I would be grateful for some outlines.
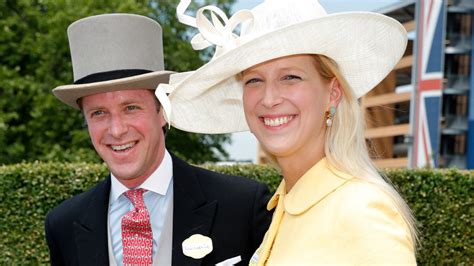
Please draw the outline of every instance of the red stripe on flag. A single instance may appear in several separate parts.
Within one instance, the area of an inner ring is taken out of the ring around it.
[[[442,79],[432,79],[428,80],[425,80],[419,81],[419,85],[418,86],[420,91],[432,91],[441,90],[442,88]]]
[[[432,14],[432,10],[434,2],[435,1],[429,1],[429,5],[427,17],[426,24],[429,25],[430,23],[431,16]]]
[[[431,162],[430,158],[429,149],[428,145],[432,145],[429,143],[428,142],[426,129],[424,125],[423,123],[422,127],[423,141],[423,149],[425,157],[426,165],[424,165],[430,167]]]

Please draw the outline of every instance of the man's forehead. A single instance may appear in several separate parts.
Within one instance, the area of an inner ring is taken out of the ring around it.
[[[126,104],[132,102],[145,102],[155,97],[152,91],[147,89],[129,89],[125,90],[120,90],[108,92],[99,93],[86,96],[82,97],[81,100],[83,107],[90,105],[121,104]]]

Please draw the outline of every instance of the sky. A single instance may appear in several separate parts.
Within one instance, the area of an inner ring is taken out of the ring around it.
[[[226,151],[229,153],[230,161],[234,161],[251,162],[256,163],[257,161],[258,146],[257,141],[253,135],[249,131],[245,132],[235,133],[231,135],[232,144],[225,146]],[[320,0],[321,5],[325,8],[328,13],[352,11],[375,11],[388,6],[401,2],[403,0]],[[243,9],[250,9],[264,1],[260,0],[237,0],[237,1],[233,8],[233,12]],[[291,0],[296,3],[300,0]]]
[[[328,13],[348,11],[374,11],[386,6],[399,2],[402,2],[402,0],[320,0],[321,5],[325,8]],[[241,9],[250,9],[255,6],[263,2],[263,0],[237,0],[233,8],[234,12]],[[293,1],[296,3],[300,0],[286,0],[289,1]]]

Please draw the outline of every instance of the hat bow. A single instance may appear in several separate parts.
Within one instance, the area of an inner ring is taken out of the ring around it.
[[[217,7],[208,5],[199,9],[196,14],[196,18],[184,14],[191,2],[191,0],[181,0],[177,7],[177,15],[180,22],[198,29],[199,33],[192,38],[191,43],[194,50],[201,50],[213,45],[217,46],[213,57],[218,57],[225,52],[238,46],[238,39],[240,36],[234,33],[234,31],[238,25],[246,21],[252,21],[254,17],[252,13],[248,10],[241,10],[236,13],[229,19],[223,11]],[[204,11],[209,11],[212,21],[207,18]]]

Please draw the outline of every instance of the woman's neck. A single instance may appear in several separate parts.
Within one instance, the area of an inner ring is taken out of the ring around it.
[[[277,158],[277,162],[282,172],[285,182],[286,192],[288,193],[297,182],[307,171],[324,157],[323,151],[318,153],[313,153],[313,156],[309,155],[305,157],[301,156],[283,157]]]

